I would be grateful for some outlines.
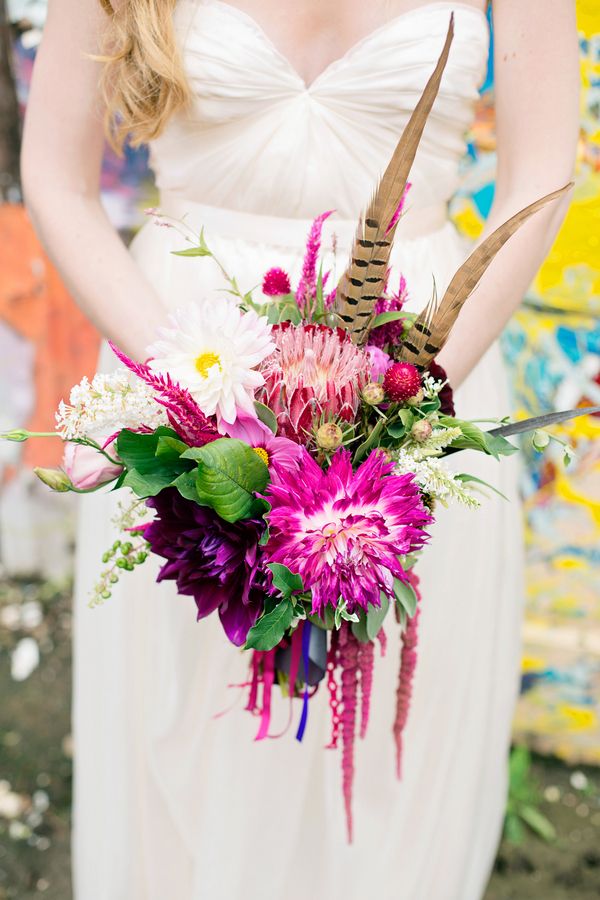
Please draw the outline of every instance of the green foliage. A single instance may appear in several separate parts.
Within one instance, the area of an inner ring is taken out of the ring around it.
[[[126,429],[121,432],[116,441],[117,453],[127,469],[121,483],[132,490],[139,497],[154,496],[177,479],[179,475],[193,467],[193,464],[182,457],[182,448],[187,451],[187,446],[181,441],[173,430],[167,427],[161,426],[154,433],[144,434],[133,432]]]
[[[232,522],[262,514],[264,510],[264,504],[254,493],[264,491],[269,478],[268,468],[251,447],[242,441],[236,439],[222,438],[199,448],[190,448],[183,455],[183,459],[194,460],[197,464],[196,481],[197,501],[202,505],[210,506],[225,521]]]
[[[417,596],[412,586],[408,583],[406,583],[397,578],[394,579],[393,589],[396,600],[400,607],[410,619],[414,616],[417,608]]]
[[[538,837],[545,841],[550,842],[556,840],[556,832],[554,826],[539,809],[541,798],[538,786],[531,777],[531,757],[528,749],[523,746],[515,746],[511,752],[509,764],[509,796],[505,815],[504,834],[507,840],[515,844],[521,844],[525,837],[525,826]]]
[[[294,593],[300,593],[303,589],[303,582],[301,576],[294,573],[284,565],[277,563],[271,563],[266,566],[271,570],[273,578],[273,586],[285,597],[289,597]]]
[[[274,435],[277,435],[277,419],[275,415],[269,407],[259,401],[255,401],[254,406],[258,418],[265,426],[269,428]]]
[[[292,622],[294,606],[290,598],[286,596],[276,607],[262,616],[249,631],[245,646],[246,650],[251,649],[266,651],[273,649],[280,642]]]
[[[382,626],[389,609],[390,604],[386,594],[381,594],[381,606],[377,607],[370,605],[366,613],[361,612],[359,616],[359,621],[352,624],[352,631],[355,637],[361,642],[368,643],[376,638]]]
[[[513,445],[503,437],[485,432],[470,422],[441,415],[440,422],[443,426],[451,428],[456,427],[460,428],[462,436],[452,441],[451,450],[472,449],[481,451],[498,459],[502,456],[507,456],[518,452],[518,448]]]

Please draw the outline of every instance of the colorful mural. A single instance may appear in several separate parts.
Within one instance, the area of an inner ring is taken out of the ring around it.
[[[555,754],[572,761],[600,763],[600,417],[585,417],[556,431],[577,446],[576,458],[566,470],[557,451],[540,454],[524,445],[526,464],[523,476],[523,488],[527,549],[526,618],[524,627],[523,690],[515,721],[515,734],[542,752]],[[600,7],[595,0],[580,0],[577,7],[582,73],[581,126],[575,192],[567,218],[524,303],[504,334],[503,348],[511,373],[515,415],[521,417],[589,403],[600,404],[600,193]],[[495,160],[492,69],[483,91],[466,163],[464,187],[453,208],[458,226],[474,238],[480,231],[492,201]]]

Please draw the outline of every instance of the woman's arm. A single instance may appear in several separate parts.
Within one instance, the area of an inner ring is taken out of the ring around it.
[[[22,178],[27,207],[40,238],[77,302],[102,333],[114,340],[134,357],[140,358],[164,315],[158,296],[142,276],[107,217],[99,200],[99,178],[103,146],[102,107],[98,87],[100,64],[91,60],[87,54],[98,53],[100,36],[107,22],[97,0],[50,0],[48,19],[35,67],[25,126],[22,156]]]
[[[498,164],[495,199],[484,232],[484,237],[530,202],[566,184],[571,178],[575,158],[579,123],[579,59],[574,0],[494,0],[495,64],[495,99],[497,130]],[[502,249],[463,308],[449,339],[438,357],[452,384],[458,386],[501,332],[520,302],[552,244],[571,199],[569,193],[532,217]]]

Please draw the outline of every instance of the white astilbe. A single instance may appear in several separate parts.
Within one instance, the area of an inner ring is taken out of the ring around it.
[[[166,411],[156,400],[153,390],[124,369],[119,369],[112,374],[97,374],[91,381],[86,377],[72,388],[68,405],[62,400],[56,414],[57,430],[65,440],[92,438],[99,435],[109,436],[124,428],[137,429],[143,426],[152,429],[168,423]]]
[[[416,453],[411,449],[401,449],[396,456],[396,474],[403,474],[413,473],[416,481],[424,492],[446,505],[451,501],[457,501],[470,508],[477,508],[480,504],[463,482],[458,479],[455,474],[449,471],[442,460],[433,456],[418,456],[418,447]]]

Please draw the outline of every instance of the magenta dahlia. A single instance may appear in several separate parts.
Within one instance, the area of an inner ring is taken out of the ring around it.
[[[298,443],[305,443],[315,423],[324,416],[328,418],[338,417],[346,421],[353,421],[357,412],[361,390],[370,379],[370,359],[367,353],[356,346],[345,331],[321,325],[293,325],[285,323],[272,329],[272,336],[276,345],[276,351],[265,360],[260,369],[266,383],[257,399],[262,400],[277,416],[279,432]]]
[[[422,500],[412,475],[393,475],[394,463],[387,461],[383,453],[375,451],[353,472],[349,451],[338,450],[327,470],[323,470],[303,447],[300,464],[301,476],[282,473],[278,484],[271,484],[266,493],[272,508],[267,517],[271,534],[265,552],[269,561],[281,563],[302,576],[305,588],[312,590],[312,612],[320,614],[327,605],[336,607],[342,599],[350,612],[358,608],[367,609],[368,605],[379,606],[381,591],[391,598],[394,576],[405,581],[407,576],[398,558],[421,548],[428,537],[423,528],[433,520]]]

